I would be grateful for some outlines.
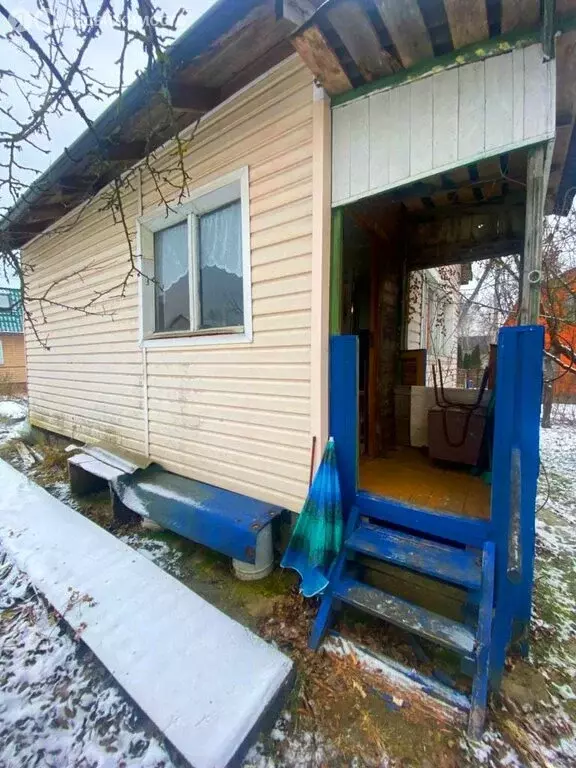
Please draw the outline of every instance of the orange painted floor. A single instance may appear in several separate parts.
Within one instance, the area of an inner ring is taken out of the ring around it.
[[[416,506],[474,518],[490,519],[490,488],[481,477],[473,475],[465,469],[453,468],[449,465],[439,465],[431,462],[425,453],[415,448],[401,447],[389,452],[387,458],[361,459],[359,471],[359,487],[377,495],[395,499]]]

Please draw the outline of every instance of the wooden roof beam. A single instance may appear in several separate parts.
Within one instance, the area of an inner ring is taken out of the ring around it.
[[[386,51],[382,48],[376,31],[364,9],[350,0],[346,0],[327,9],[326,14],[329,21],[339,36],[363,77],[367,81],[395,72],[400,68],[400,63]]]
[[[412,66],[421,60],[431,58],[434,54],[431,40],[419,6],[417,0],[404,0],[400,2],[396,0],[375,0],[375,4],[395,46],[403,66],[407,68]]]
[[[46,221],[37,221],[35,222],[25,222],[13,225],[8,231],[0,232],[0,245],[11,249],[20,247],[45,229],[52,222]]]
[[[486,4],[475,0],[443,0],[447,16],[454,49],[458,49],[462,47],[489,38],[488,18]]]
[[[322,32],[317,26],[309,26],[292,36],[292,42],[295,48],[307,66],[330,95],[340,94],[352,89],[352,84],[335,53]]]
[[[497,214],[519,208],[523,212],[525,204],[525,193],[510,191],[499,203],[491,200],[473,203],[465,202],[455,202],[447,206],[431,208],[424,208],[410,212],[410,219],[420,222],[438,221],[449,219],[455,219],[464,216],[481,216],[489,214]]]
[[[534,28],[538,25],[540,17],[540,0],[503,0],[502,4],[501,19],[501,30],[503,34],[517,30]]]
[[[469,263],[490,258],[504,257],[510,255],[523,253],[524,242],[523,238],[504,238],[492,242],[478,243],[473,245],[443,244],[419,250],[415,249],[411,251],[406,263],[409,270],[419,270],[437,267]]]
[[[192,112],[199,115],[205,114],[215,108],[221,100],[221,92],[219,88],[214,88],[196,84],[177,81],[173,81],[168,84],[168,89],[170,96],[172,106],[176,109]]]
[[[58,184],[58,188],[61,193],[65,195],[75,194],[80,191],[84,191],[92,187],[97,177],[96,174],[87,174],[85,175],[65,175],[61,177]]]

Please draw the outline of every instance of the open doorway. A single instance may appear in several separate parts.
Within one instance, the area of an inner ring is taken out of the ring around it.
[[[525,154],[520,152],[490,160],[347,206],[342,215],[342,276],[341,333],[357,335],[359,341],[358,404],[359,489],[421,508],[480,519],[490,518],[491,468],[497,330],[510,320],[491,288],[508,291],[507,302],[518,303],[518,279],[523,242],[525,199]]]

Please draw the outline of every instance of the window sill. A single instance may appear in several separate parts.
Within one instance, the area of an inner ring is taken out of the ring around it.
[[[144,337],[141,344],[145,348],[162,348],[180,346],[206,346],[226,344],[252,343],[252,335],[247,333],[243,326],[214,329],[208,329],[196,331],[185,331],[161,333],[157,333]]]

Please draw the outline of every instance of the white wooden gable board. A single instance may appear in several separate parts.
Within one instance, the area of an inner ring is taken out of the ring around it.
[[[337,206],[492,156],[553,138],[555,131],[555,60],[544,61],[541,44],[531,46],[441,72],[385,90],[380,90],[333,108],[333,145],[332,204]]]

